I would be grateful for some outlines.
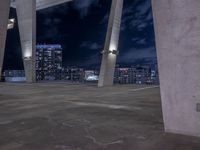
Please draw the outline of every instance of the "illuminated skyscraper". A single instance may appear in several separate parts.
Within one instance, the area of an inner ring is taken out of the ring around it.
[[[36,48],[36,79],[40,81],[41,80],[61,80],[62,62],[62,49],[61,45],[37,45]]]

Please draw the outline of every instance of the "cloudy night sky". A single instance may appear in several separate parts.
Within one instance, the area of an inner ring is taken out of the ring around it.
[[[101,56],[100,52],[103,50],[111,4],[111,0],[75,0],[75,1],[42,10],[37,12],[37,43],[42,44],[61,44],[63,48],[63,66],[71,65],[84,66],[99,65],[101,60]],[[118,59],[118,64],[148,63],[155,60],[156,56],[154,32],[153,27],[153,21],[151,7],[151,0],[124,0],[125,4],[124,5],[120,38],[119,49],[120,53]],[[19,36],[18,25],[15,23],[15,28],[8,31],[8,34],[6,46],[6,53],[4,63],[4,69],[22,69],[22,57]],[[15,9],[11,9],[10,18],[15,17],[16,19],[16,13]]]

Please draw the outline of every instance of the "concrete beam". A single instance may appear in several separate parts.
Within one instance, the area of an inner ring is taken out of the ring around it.
[[[5,50],[5,46],[7,31],[7,27],[9,15],[10,5],[10,1],[8,0],[0,0],[0,81],[1,79],[3,65],[4,55]]]
[[[20,37],[22,50],[24,66],[26,78],[28,83],[34,82],[36,81],[35,68],[35,60],[36,42],[36,0],[18,0],[16,1],[17,13],[19,27]]]
[[[104,47],[102,60],[100,73],[98,85],[100,87],[105,86],[109,86],[113,85],[113,83],[115,68],[118,51],[118,45],[120,30],[121,20],[123,4],[123,0],[112,0],[111,12],[110,13],[109,21],[106,38],[105,45]]]
[[[36,10],[40,10],[50,7],[58,5],[64,3],[69,2],[74,0],[36,0]],[[11,7],[16,8],[16,0],[11,0]]]
[[[162,102],[163,115],[164,119],[165,129],[168,132],[190,135],[195,136],[200,136],[200,76],[200,8],[200,1],[196,0],[152,0],[152,5],[153,9],[155,30],[158,61],[160,78],[160,82]]]
[[[72,1],[73,0],[37,0],[36,7],[37,10],[40,10],[54,6],[64,3]]]

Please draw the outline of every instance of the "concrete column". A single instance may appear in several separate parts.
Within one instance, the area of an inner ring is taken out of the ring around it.
[[[112,0],[111,12],[110,13],[109,21],[106,38],[104,49],[102,53],[103,53],[102,61],[99,79],[98,86],[100,87],[105,86],[109,86],[113,85],[114,74],[115,70],[116,60],[118,52],[118,45],[120,30],[121,20],[123,4],[123,0]]]
[[[36,0],[16,0],[16,4],[18,20],[20,36],[22,50],[24,66],[26,78],[27,82],[31,83],[36,81],[35,68],[35,60],[36,42]]]
[[[160,79],[160,83],[162,103],[164,122],[166,132],[171,132],[176,133],[196,136],[200,136],[200,8],[200,0],[152,0],[152,5],[153,9],[157,51]]]
[[[4,56],[5,48],[5,44],[7,32],[7,28],[9,15],[10,5],[10,0],[0,0],[0,82],[1,80],[2,71],[3,65]]]

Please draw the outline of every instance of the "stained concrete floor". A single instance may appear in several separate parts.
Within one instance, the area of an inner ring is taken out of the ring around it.
[[[72,85],[61,83],[14,84],[8,83],[0,83],[0,150],[200,150],[200,138],[164,133],[160,99],[159,88],[153,87],[148,87],[132,85],[127,85],[102,88],[98,88],[94,85]]]

